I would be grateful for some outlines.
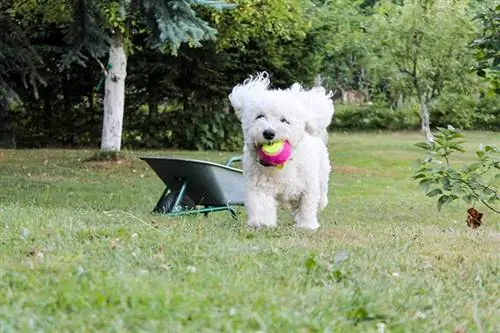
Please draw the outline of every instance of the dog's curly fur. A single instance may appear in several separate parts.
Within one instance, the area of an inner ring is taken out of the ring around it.
[[[241,84],[236,85],[229,96],[229,100],[241,119],[244,140],[243,169],[246,181],[246,192],[245,205],[249,215],[248,225],[253,227],[276,226],[278,203],[291,207],[293,211],[293,216],[297,226],[309,229],[317,229],[319,226],[317,214],[328,204],[328,188],[330,165],[327,147],[327,128],[331,121],[334,111],[331,92],[327,94],[323,87],[315,87],[306,91],[300,84],[295,83],[288,89],[270,89],[270,81],[267,73],[263,72],[255,76],[251,76]],[[288,140],[292,148],[292,156],[282,169],[261,165],[258,156],[258,146],[273,140]],[[274,133],[274,138],[264,137],[264,131]]]

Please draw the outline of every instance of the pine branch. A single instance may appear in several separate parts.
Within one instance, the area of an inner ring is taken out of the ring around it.
[[[37,71],[37,66],[43,64],[43,61],[31,44],[29,39],[23,31],[1,7],[0,10],[0,47],[0,93],[3,97],[7,97],[18,99],[18,96],[12,87],[12,83],[15,77],[19,77],[26,88],[32,88],[36,98],[38,98],[38,86],[47,84]]]

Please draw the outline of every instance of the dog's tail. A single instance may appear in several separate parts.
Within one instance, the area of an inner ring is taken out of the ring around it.
[[[326,143],[328,139],[327,129],[331,122],[334,112],[334,107],[332,98],[333,94],[330,90],[328,94],[323,86],[316,86],[309,90],[305,90],[299,83],[295,83],[290,87],[290,91],[305,105],[307,114],[305,119],[308,119],[306,131],[311,135],[321,137]]]
[[[270,85],[270,81],[269,76],[267,72],[261,72],[256,75],[248,78],[241,84],[236,85],[232,90],[229,96],[230,102],[234,109],[238,112],[251,102],[252,98],[255,98],[256,92],[268,90]]]

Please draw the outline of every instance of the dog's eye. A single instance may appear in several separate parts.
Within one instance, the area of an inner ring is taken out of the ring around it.
[[[262,119],[266,117],[262,114],[261,114],[257,116],[256,119],[257,120],[258,119]]]
[[[289,121],[287,119],[283,118],[282,117],[280,121],[283,123],[289,124]]]

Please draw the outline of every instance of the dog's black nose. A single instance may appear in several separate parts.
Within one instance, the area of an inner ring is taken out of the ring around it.
[[[263,137],[267,140],[271,140],[275,137],[275,133],[276,134],[274,130],[270,129],[267,129],[263,131]]]

